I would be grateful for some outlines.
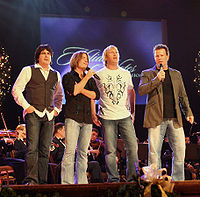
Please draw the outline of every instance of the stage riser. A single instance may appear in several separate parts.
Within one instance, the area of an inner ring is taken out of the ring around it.
[[[22,195],[23,196],[28,193],[29,197],[34,196],[39,193],[44,194],[48,196],[60,196],[67,197],[65,196],[74,197],[104,197],[110,196],[112,191],[113,197],[115,197],[117,192],[119,188],[124,186],[129,183],[94,183],[96,184],[76,185],[63,185],[59,184],[39,185],[30,186],[18,185],[12,185],[11,187],[18,195]],[[181,194],[181,196],[187,197],[188,196],[193,197],[200,196],[200,181],[198,180],[195,180],[191,181],[177,181],[172,183],[175,183],[174,192]],[[56,193],[57,191],[57,195],[55,195]],[[130,183],[133,184],[135,183]]]

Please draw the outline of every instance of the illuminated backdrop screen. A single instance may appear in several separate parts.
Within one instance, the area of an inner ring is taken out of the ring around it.
[[[130,71],[132,75],[136,93],[136,104],[145,104],[146,96],[140,97],[137,92],[140,75],[142,70],[153,66],[154,64],[152,50],[154,45],[162,42],[162,25],[161,21],[140,21],[123,19],[98,19],[80,18],[58,17],[40,17],[41,31],[41,43],[49,43],[54,52],[53,62],[52,67],[60,72],[61,76],[70,70],[69,63],[69,59],[74,52],[78,50],[85,50],[89,53],[90,59],[89,67],[93,68],[96,71],[103,67],[102,57],[101,57],[103,49],[109,45],[112,44],[118,47],[120,55],[120,66]]]

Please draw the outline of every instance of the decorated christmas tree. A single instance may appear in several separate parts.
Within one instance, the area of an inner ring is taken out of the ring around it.
[[[11,85],[11,66],[9,64],[9,60],[8,62],[9,57],[6,53],[4,48],[1,45],[0,48],[0,110],[1,110],[3,103],[4,99],[5,99],[7,94],[10,93]]]

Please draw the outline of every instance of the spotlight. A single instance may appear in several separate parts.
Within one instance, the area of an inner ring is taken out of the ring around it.
[[[124,9],[121,13],[122,18],[123,17],[127,17],[127,13]]]
[[[84,7],[85,12],[89,13],[90,12],[90,8],[87,6]]]

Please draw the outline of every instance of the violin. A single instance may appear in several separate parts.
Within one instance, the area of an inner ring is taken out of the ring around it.
[[[99,148],[103,146],[104,148],[104,143],[102,139],[101,138],[97,138],[96,140],[91,142],[90,145],[91,145],[93,149],[101,149]]]
[[[14,144],[14,142],[13,138],[4,138],[5,143],[9,145],[10,144]]]
[[[96,159],[100,153],[100,148],[103,147],[104,147],[104,145],[103,140],[102,140],[99,138],[95,139],[97,140],[91,142],[90,144],[90,148],[89,146],[92,156],[95,161]]]
[[[6,137],[10,138],[10,137],[14,138],[17,137],[18,134],[17,131],[5,130],[0,130],[0,137]]]

